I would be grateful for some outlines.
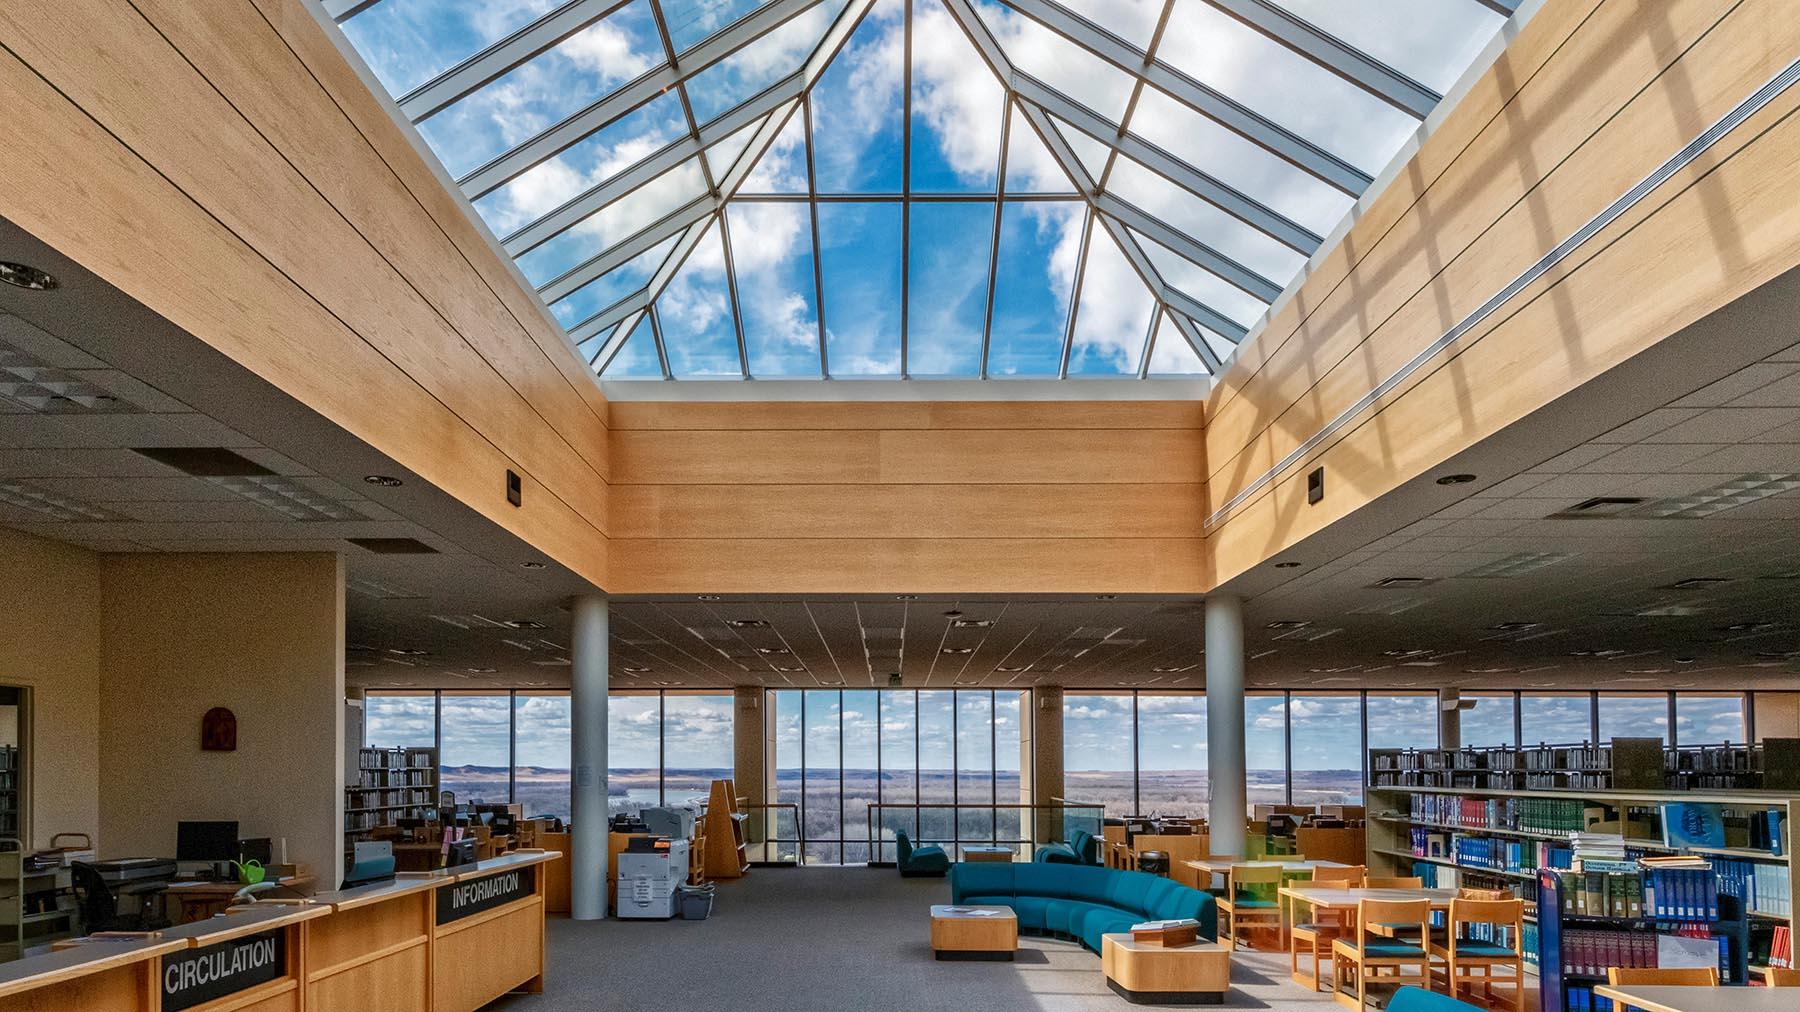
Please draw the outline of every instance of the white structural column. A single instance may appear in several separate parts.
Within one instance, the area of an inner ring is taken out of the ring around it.
[[[1241,600],[1233,595],[1211,594],[1205,600],[1205,659],[1208,738],[1209,848],[1212,854],[1245,855],[1247,790],[1244,727],[1244,640]]]
[[[608,651],[609,623],[608,601],[603,595],[595,594],[572,598],[571,691],[572,761],[573,767],[571,845],[571,915],[574,920],[604,919],[607,906],[605,875],[607,861]]]
[[[1455,750],[1461,748],[1461,735],[1460,720],[1461,710],[1460,689],[1438,689],[1438,712],[1439,748]]]

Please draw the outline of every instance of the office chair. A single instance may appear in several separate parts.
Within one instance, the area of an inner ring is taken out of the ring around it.
[[[85,862],[72,862],[71,867],[71,887],[76,897],[81,918],[88,934],[106,931],[143,931],[156,927],[141,909],[134,914],[120,914],[118,907],[118,898],[95,867]]]

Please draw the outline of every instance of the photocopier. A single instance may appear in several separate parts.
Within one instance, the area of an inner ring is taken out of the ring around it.
[[[677,915],[679,898],[678,887],[686,883],[689,870],[689,841],[684,838],[672,839],[647,837],[634,837],[617,857],[617,916],[622,919],[670,919]]]

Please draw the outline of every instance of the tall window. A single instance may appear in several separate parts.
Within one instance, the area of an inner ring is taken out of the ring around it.
[[[1511,692],[1497,693],[1463,693],[1460,700],[1465,707],[1459,711],[1460,743],[1466,747],[1509,746],[1518,744],[1515,720],[1515,694]],[[1432,718],[1435,725],[1435,711]]]
[[[1132,694],[1065,693],[1064,706],[1064,795],[1072,802],[1104,805],[1106,813],[1113,816],[1140,814],[1136,794],[1132,747],[1135,714]]]
[[[1524,693],[1519,698],[1522,745],[1552,744],[1578,744],[1592,740],[1592,698],[1587,692],[1575,693]]]
[[[1142,813],[1183,817],[1204,817],[1207,809],[1207,715],[1206,696],[1191,694],[1160,694],[1140,693],[1137,700],[1138,726],[1138,808]]]
[[[951,690],[917,692],[918,760],[918,802],[922,805],[955,803],[955,724],[954,695]],[[951,808],[925,807],[919,813],[919,839],[926,841],[953,841],[957,832]]]
[[[808,843],[805,857],[809,863],[842,863],[843,833],[841,795],[842,758],[841,747],[841,694],[836,692],[805,692],[803,696],[804,797],[802,818]]]
[[[879,714],[879,739],[880,799],[896,806],[911,804],[919,800],[919,764],[921,740],[918,723],[918,692],[881,692],[878,696]],[[880,810],[878,830],[881,850],[878,860],[887,861],[896,860],[893,842],[899,832],[905,832],[913,841],[920,838],[918,811],[908,808],[894,807]]]
[[[1251,804],[1287,804],[1287,717],[1285,696],[1279,694],[1269,695],[1247,695],[1245,702],[1245,734],[1247,789],[1247,801]]]
[[[1296,805],[1353,804],[1361,802],[1363,773],[1361,694],[1293,694],[1289,696],[1288,711],[1290,727],[1291,776],[1291,803]]]
[[[712,780],[731,778],[734,774],[734,724],[733,698],[729,695],[677,692],[671,691],[663,695],[662,732],[663,754],[662,787],[664,804],[682,804],[708,797]]]
[[[437,703],[435,692],[420,693],[366,694],[364,710],[364,746],[375,748],[413,747],[433,747],[436,741]]]
[[[1437,698],[1435,694],[1397,694],[1391,695],[1369,692],[1366,697],[1367,749],[1390,748],[1429,748],[1438,746],[1438,719]]]
[[[1665,693],[1622,694],[1602,693],[1598,700],[1598,713],[1600,741],[1607,742],[1616,737],[1659,737],[1666,745],[1669,741],[1669,696]]]
[[[443,693],[441,699],[440,790],[454,792],[456,803],[506,803],[511,796],[511,694],[459,694]]]
[[[842,692],[842,820],[845,843],[842,859],[845,863],[865,863],[872,860],[868,839],[870,806],[880,801],[880,743],[878,721],[880,693],[874,689]]]
[[[661,744],[660,740],[661,700],[659,695],[611,696],[608,701],[608,806],[610,814],[635,813],[642,808],[661,804]]]
[[[566,694],[519,694],[514,697],[514,745],[513,800],[521,805],[526,818],[551,817],[569,818],[571,814],[571,748],[570,697]]]
[[[1747,742],[1744,693],[1710,694],[1681,692],[1676,694],[1676,742],[1681,745],[1695,745]]]
[[[998,805],[1032,804],[1030,773],[1032,763],[1029,750],[1031,739],[1025,728],[1030,718],[1030,694],[1023,690],[997,690],[994,694],[994,792]],[[1028,838],[1029,814],[1019,809],[997,808],[995,832],[998,840]]]

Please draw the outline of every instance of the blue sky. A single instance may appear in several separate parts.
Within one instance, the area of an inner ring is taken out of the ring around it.
[[[810,215],[790,206],[734,202],[727,216],[728,237],[708,234],[659,303],[671,367],[679,377],[735,376],[739,325],[753,375],[817,376],[821,313],[833,375],[895,375],[899,369],[901,303],[904,299],[910,371],[916,375],[974,375],[986,312],[995,204],[914,205],[909,256],[902,256],[898,205],[822,207],[816,248]],[[808,178],[805,114],[781,109],[788,125],[759,161],[741,193],[895,194],[907,168],[903,42],[908,0],[879,0],[810,92],[812,174]],[[1179,0],[1158,53],[1168,64],[1304,134],[1373,174],[1416,130],[1415,121],[1196,0]],[[635,0],[420,123],[420,132],[453,175],[461,176],[667,61],[647,0]],[[910,177],[914,194],[996,194],[1007,106],[1001,85],[938,0],[912,0]],[[1041,377],[1059,368],[1086,217],[1061,206],[1008,205],[1000,217],[991,374]],[[344,31],[393,94],[401,95],[547,12],[557,0],[385,0],[345,23]],[[1150,87],[1133,108],[1129,130],[1321,234],[1341,220],[1351,200]],[[1438,89],[1448,87],[1500,24],[1497,17],[1475,2],[1285,0],[1286,6]],[[681,137],[690,127],[678,93],[669,90],[475,201],[496,235],[505,236]],[[1065,124],[1065,139],[1109,191],[1278,282],[1293,276],[1303,258]],[[1093,231],[1068,356],[1073,375],[1131,375],[1141,367],[1154,300],[1104,228]],[[708,164],[691,159],[519,258],[533,285],[557,277],[707,191],[749,139],[749,129],[708,152]],[[977,13],[1015,66],[1118,121],[1134,91],[1132,77],[994,0],[977,0]],[[695,118],[702,125],[802,67],[846,1],[826,0],[698,73],[685,88]],[[1260,316],[1263,304],[1168,250],[1138,239],[1169,285],[1248,326]],[[670,251],[664,245],[551,306],[570,327],[643,288]],[[1011,193],[1073,192],[1072,185],[1022,118],[1013,112],[1005,184]],[[759,7],[757,0],[670,0],[661,7],[679,52]],[[1070,0],[1070,7],[1139,46],[1148,44],[1162,0]],[[1201,372],[1200,362],[1172,326],[1159,326],[1150,364],[1153,375]],[[612,377],[662,375],[636,347],[614,359]],[[735,305],[722,248],[728,238],[736,275]],[[815,263],[823,278],[823,298],[812,283]]]

